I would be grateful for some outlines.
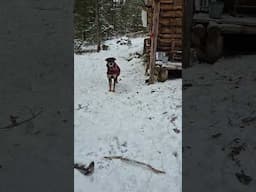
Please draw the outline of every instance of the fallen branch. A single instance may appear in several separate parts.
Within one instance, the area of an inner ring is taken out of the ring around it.
[[[6,126],[0,128],[1,129],[11,129],[21,125],[27,122],[31,121],[39,116],[43,111],[42,110],[34,114],[31,114],[33,115],[29,118],[19,122],[13,121],[12,122],[12,123]]]
[[[94,172],[94,168],[95,164],[93,160],[86,168],[85,165],[80,165],[76,163],[75,165],[74,163],[74,168],[78,170],[80,172],[85,175],[90,175]]]
[[[161,174],[165,174],[166,172],[159,170],[155,168],[148,164],[134,160],[130,159],[120,156],[110,156],[106,157],[103,158],[110,160],[117,159],[121,159],[119,160],[134,164],[141,165],[148,168],[154,172],[154,173]]]

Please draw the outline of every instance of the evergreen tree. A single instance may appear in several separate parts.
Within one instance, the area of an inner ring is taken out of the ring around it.
[[[139,30],[143,29],[141,19],[141,9],[139,5],[141,4],[141,0],[133,0],[119,1],[120,4],[116,3],[112,0],[76,0],[75,4],[74,15],[74,30],[75,38],[83,40],[94,43],[98,43],[99,39],[104,40],[114,35],[124,34],[130,32],[135,32]]]

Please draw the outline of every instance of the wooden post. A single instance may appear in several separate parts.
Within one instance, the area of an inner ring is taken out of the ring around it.
[[[155,61],[157,45],[158,31],[159,23],[160,5],[160,1],[158,0],[153,0],[153,24],[151,34],[151,42],[150,59],[150,63],[149,65],[150,69],[150,73],[149,84],[153,84],[155,80],[154,75]]]
[[[186,68],[190,66],[190,57],[191,39],[192,22],[193,14],[193,0],[184,0],[184,4],[183,19],[183,56],[183,68]]]

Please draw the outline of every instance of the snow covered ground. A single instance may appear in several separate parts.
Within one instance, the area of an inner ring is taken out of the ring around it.
[[[255,91],[256,73],[256,55],[245,55],[228,58],[222,58],[213,65],[203,64],[197,64],[190,68],[183,70],[183,86],[186,87],[183,91],[183,114],[184,122],[183,127],[185,127],[183,138],[184,144],[188,144],[190,148],[184,147],[183,159],[187,159],[183,165],[183,172],[186,182],[184,191],[209,191],[209,187],[213,191],[252,192],[256,192],[256,166],[255,162],[256,156],[256,143],[255,136],[256,114],[256,95]],[[245,184],[238,179],[237,174],[241,174],[242,169],[247,176],[253,178],[249,184]]]
[[[182,150],[182,79],[166,81],[165,83],[159,83],[149,86],[145,83],[144,69],[141,58],[135,58],[128,62],[126,59],[136,52],[142,52],[143,44],[143,38],[134,38],[130,47],[126,45],[117,45],[115,40],[111,40],[105,43],[110,46],[110,50],[97,53],[91,53],[83,55],[75,55],[75,151],[74,162],[88,165],[91,161],[95,161],[95,172],[90,176],[84,176],[78,171],[74,169],[74,176],[75,192],[165,192],[169,191],[176,192],[181,192]],[[120,81],[117,85],[115,93],[108,92],[108,84],[106,76],[106,67],[105,58],[112,56],[116,57],[121,69]],[[145,168],[128,164],[119,160],[107,160],[102,157],[107,156],[112,156],[118,155],[146,163],[158,169],[165,171],[167,174],[156,174]],[[173,129],[180,130],[180,132],[174,131]]]

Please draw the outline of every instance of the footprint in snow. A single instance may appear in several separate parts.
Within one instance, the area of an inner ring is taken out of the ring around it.
[[[126,153],[128,151],[127,146],[127,142],[125,141],[121,143],[118,137],[115,136],[115,138],[114,136],[111,142],[113,143],[109,145],[110,147],[109,154],[112,155],[117,155],[121,153]]]

